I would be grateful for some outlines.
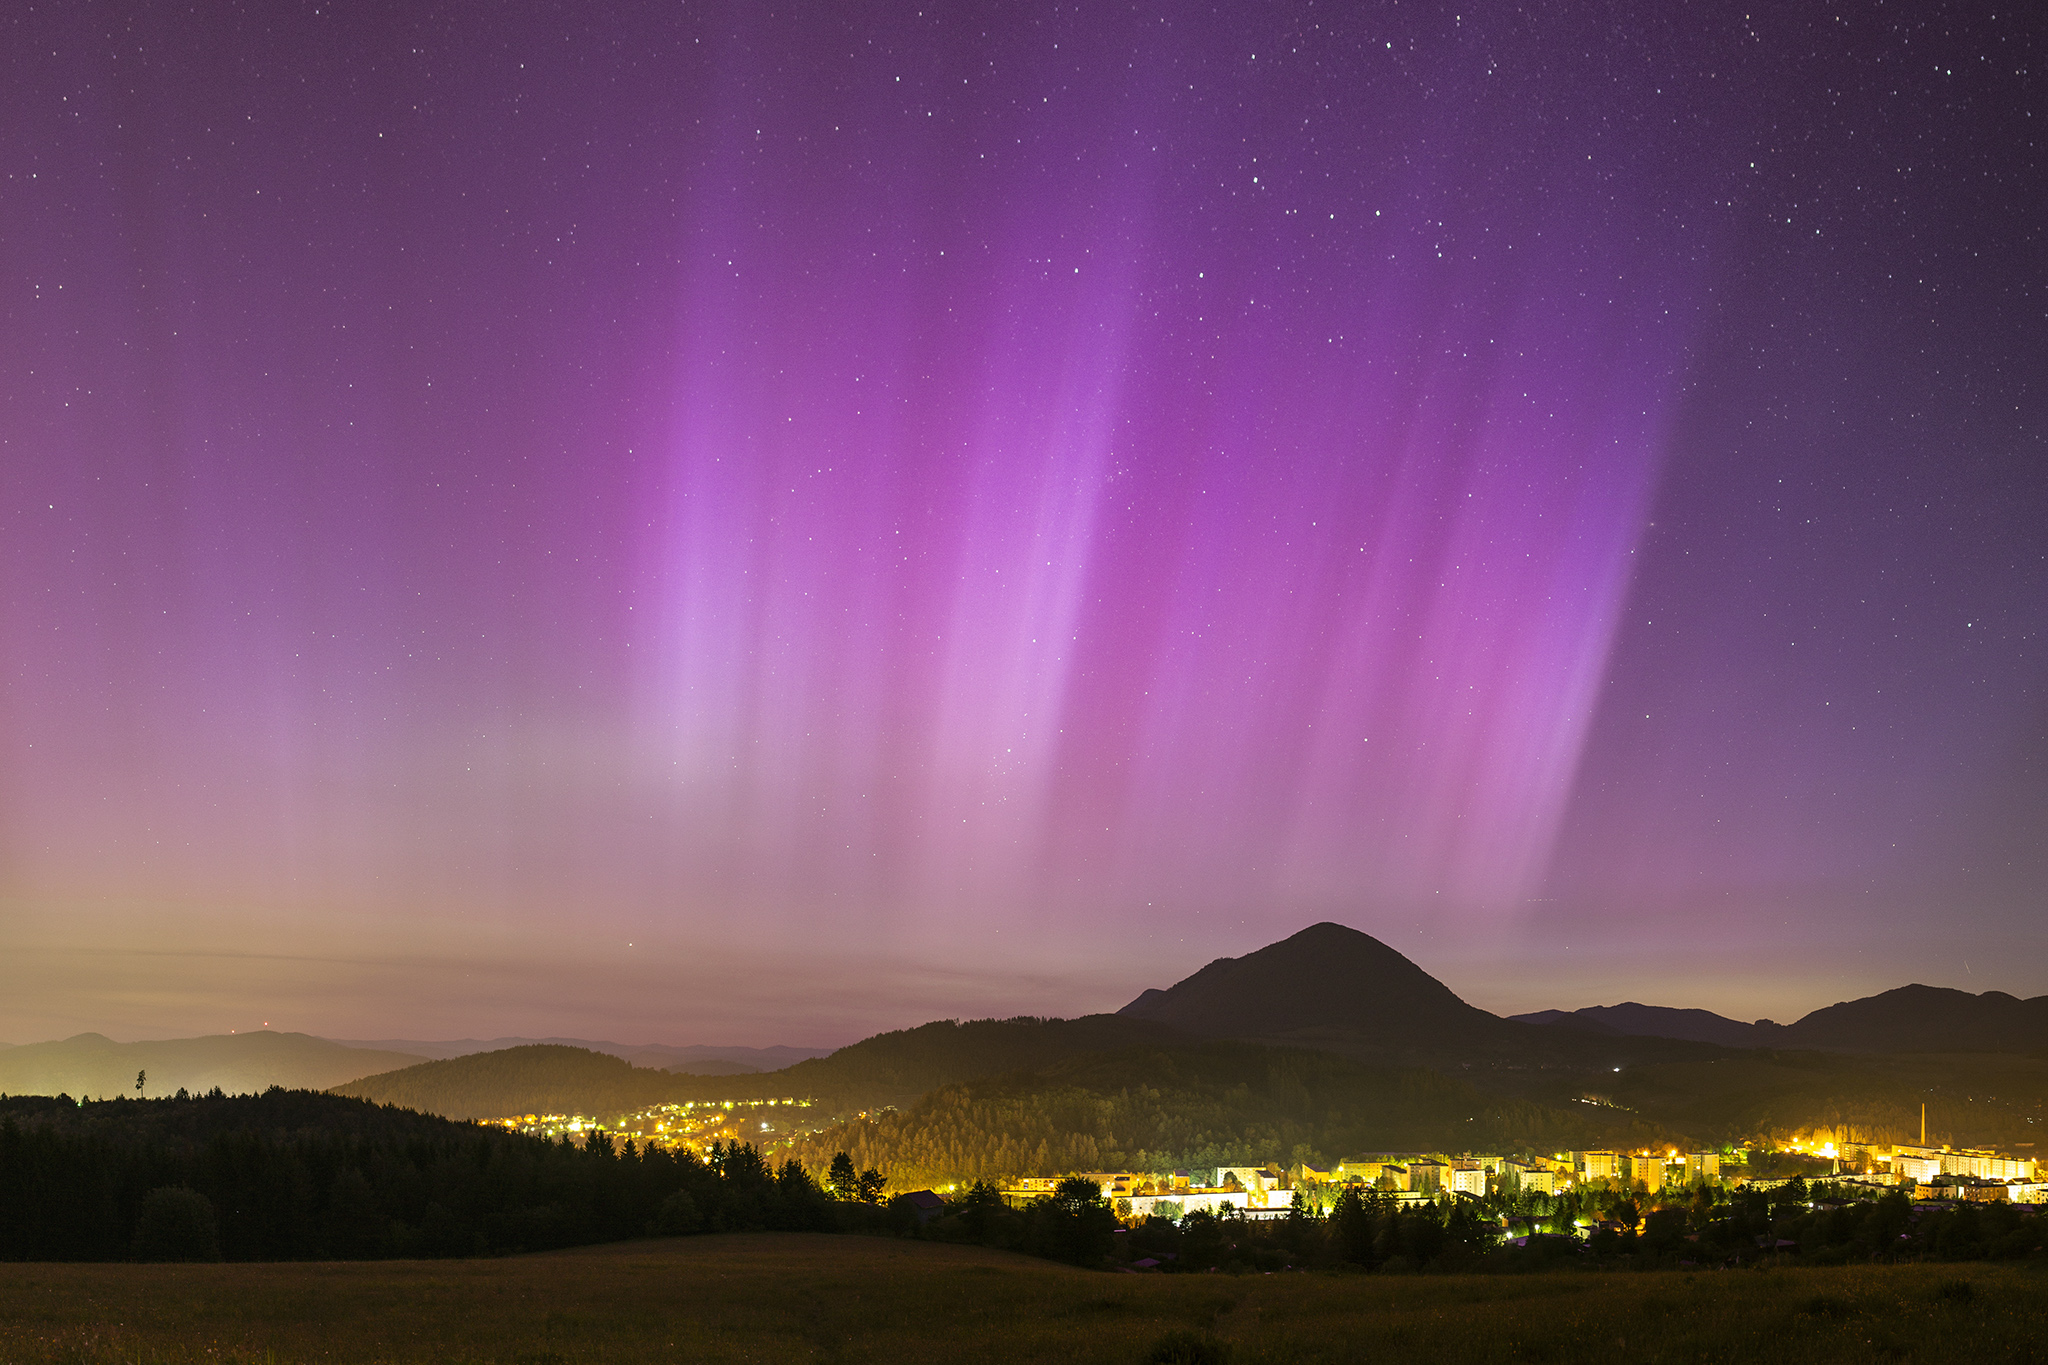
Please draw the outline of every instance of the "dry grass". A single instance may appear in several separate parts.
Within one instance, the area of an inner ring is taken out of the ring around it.
[[[1188,1329],[1228,1344],[1234,1365],[1367,1361],[2010,1361],[2048,1358],[2048,1279],[2036,1268],[1980,1265],[1710,1273],[1562,1274],[1501,1277],[1141,1277],[1093,1274],[991,1251],[859,1238],[768,1234],[645,1242],[495,1261],[181,1266],[0,1264],[0,1360],[185,1365],[189,1362],[473,1362],[506,1365],[666,1362],[1141,1362],[1167,1333]]]

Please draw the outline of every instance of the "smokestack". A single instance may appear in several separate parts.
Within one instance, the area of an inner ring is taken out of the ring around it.
[[[1926,1136],[1926,1106],[1924,1101],[1921,1107],[1922,1108],[1920,1128],[1920,1146],[1925,1147],[1927,1139]]]

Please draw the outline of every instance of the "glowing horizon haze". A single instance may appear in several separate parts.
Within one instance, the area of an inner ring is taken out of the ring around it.
[[[1159,10],[628,5],[495,16],[438,3],[171,17],[140,5],[24,17],[7,63],[0,325],[0,1038],[289,1028],[347,1038],[572,1034],[634,1041],[832,1044],[935,1017],[1098,1010],[1329,918],[1386,939],[1475,1003],[1504,1012],[1635,999],[1779,1017],[1908,981],[2048,993],[2048,954],[2032,942],[2048,868],[2048,506],[2038,149],[2010,132],[2038,103],[2036,36],[1986,9],[1935,32],[1882,17],[1468,13],[1417,5]]]

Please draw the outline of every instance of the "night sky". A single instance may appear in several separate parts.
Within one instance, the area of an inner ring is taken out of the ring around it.
[[[1778,1017],[1907,982],[2048,993],[2048,201],[2042,19],[2023,5],[1452,5],[342,4],[11,4],[0,30],[0,1039],[290,1028],[350,1037],[573,1033],[635,1041],[833,1044],[935,1017],[1098,1010],[1326,918],[1374,933],[1489,1009],[1639,1000]]]

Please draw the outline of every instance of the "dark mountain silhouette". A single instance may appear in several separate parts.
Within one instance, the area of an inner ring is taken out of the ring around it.
[[[1513,1022],[1537,1025],[1565,1025],[1587,1032],[1610,1034],[1622,1032],[1606,1024],[1595,1022],[1586,1011],[1573,1012],[1552,1009],[1507,1016]]]
[[[1589,1007],[1570,1012],[1554,1010],[1509,1016],[1516,1021],[1539,1024],[1564,1024],[1630,1036],[1671,1038],[1734,1047],[1766,1046],[1779,1039],[1783,1028],[1768,1021],[1746,1024],[1705,1010],[1661,1007],[1629,1002],[1617,1005]]]
[[[722,1058],[709,1057],[684,1065],[678,1065],[661,1068],[676,1074],[687,1074],[699,1076],[733,1076],[762,1074],[764,1068]]]
[[[1439,1048],[1444,1044],[1499,1040],[1513,1031],[1502,1019],[1468,1004],[1393,948],[1362,932],[1326,921],[1245,956],[1217,960],[1167,990],[1148,990],[1118,1012],[1125,1017],[1154,1021],[1201,1036],[1302,1040],[1319,1033],[1364,1035],[1391,1047]]]
[[[522,1046],[543,1045],[568,1046],[623,1058],[634,1065],[702,1075],[720,1075],[775,1070],[808,1059],[828,1055],[833,1049],[780,1046],[759,1047],[703,1045],[631,1044],[567,1037],[502,1037],[493,1039],[419,1040],[335,1040],[344,1046],[400,1052],[434,1061]]]
[[[615,1115],[673,1099],[680,1078],[663,1070],[634,1067],[623,1059],[585,1049],[549,1044],[535,1044],[428,1062],[334,1086],[330,1093],[403,1107],[455,1119],[481,1119],[533,1114]]]
[[[613,1052],[643,1066],[658,1066],[671,1071],[703,1075],[722,1074],[713,1068],[719,1065],[761,1072],[773,1071],[807,1060],[826,1056],[836,1049],[779,1045],[762,1047],[698,1045],[680,1046],[653,1044],[634,1046],[589,1044],[596,1050]]]
[[[1787,1043],[1797,1046],[1855,1051],[1918,1052],[2032,1052],[2048,1046],[2048,995],[2023,1000],[1998,990],[1977,995],[1953,989],[1914,984],[1814,1011],[1782,1031]]]
[[[134,1096],[137,1072],[148,1073],[143,1095],[154,1098],[169,1095],[182,1087],[197,1095],[217,1087],[229,1094],[262,1092],[270,1087],[323,1090],[354,1078],[411,1064],[419,1058],[394,1052],[353,1048],[304,1034],[264,1031],[183,1039],[120,1043],[93,1032],[62,1040],[13,1047],[0,1054],[0,1095]]]
[[[1979,994],[1915,984],[1816,1010],[1788,1026],[1761,1019],[1748,1025],[1704,1010],[1655,1007],[1632,1002],[1567,1012],[1552,1010],[1513,1016],[1517,1021],[1541,1025],[1604,1029],[1631,1036],[1679,1039],[1743,1048],[1788,1048],[1862,1052],[2033,1052],[2048,1048],[2048,996],[2022,999],[1997,991]]]

